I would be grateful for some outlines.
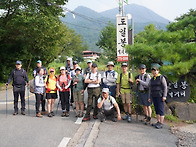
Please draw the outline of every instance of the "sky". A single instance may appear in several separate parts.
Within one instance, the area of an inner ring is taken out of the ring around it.
[[[187,13],[192,7],[192,9],[196,9],[196,0],[128,0],[128,4],[137,4],[146,7],[150,9],[161,16],[171,21],[175,21],[174,20],[177,16],[181,16],[182,14]],[[69,1],[67,5],[66,6],[68,9],[73,10],[79,6],[84,6],[89,8],[95,11],[100,12],[114,8],[118,7],[118,4],[119,0],[67,0]]]

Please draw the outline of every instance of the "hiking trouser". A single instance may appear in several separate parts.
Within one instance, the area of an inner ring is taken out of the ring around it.
[[[14,92],[14,111],[17,112],[18,112],[18,100],[20,94],[21,104],[21,111],[25,111],[25,91],[17,91],[19,92]]]
[[[159,116],[164,116],[164,100],[163,102],[162,97],[152,97],[153,102],[156,114],[161,115]]]
[[[66,111],[69,111],[70,109],[69,96],[69,91],[64,91],[66,92],[59,92],[61,103],[62,110],[64,111],[66,107]]]
[[[36,97],[36,103],[35,102],[36,114],[40,112],[39,109],[40,109],[40,100],[42,104],[42,111],[43,111],[43,96],[45,96],[42,94],[35,93],[35,97]],[[44,104],[44,105],[46,105]],[[45,101],[45,100],[44,100]],[[44,107],[45,107],[45,106]]]
[[[116,113],[116,110],[114,106],[112,109],[108,110],[103,109],[103,107],[99,109],[99,112],[100,118],[104,118],[109,117],[114,118]]]
[[[92,109],[93,101],[93,97],[95,97],[95,106],[93,114],[94,115],[96,116],[98,113],[97,102],[100,95],[100,87],[95,87],[97,88],[88,88],[88,104],[86,112],[85,117],[89,117],[90,115],[90,113]]]
[[[43,99],[41,99],[42,109],[42,111],[47,111],[45,110],[46,98],[46,93],[43,94]]]

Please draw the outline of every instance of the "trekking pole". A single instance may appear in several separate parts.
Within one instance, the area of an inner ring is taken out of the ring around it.
[[[136,97],[136,121],[138,124],[138,114],[139,108],[138,104],[139,106],[138,101],[139,98],[138,91],[139,88],[137,87],[139,87],[137,83]]]
[[[7,86],[6,88],[6,118],[7,116]]]
[[[29,104],[29,86],[27,86],[28,96],[28,115],[30,115],[30,111]]]
[[[57,105],[56,114],[57,114],[58,109],[60,102],[60,97]]]

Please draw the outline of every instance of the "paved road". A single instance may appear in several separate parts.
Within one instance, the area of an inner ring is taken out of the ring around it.
[[[143,124],[134,122],[135,118],[133,118],[133,123],[128,123],[122,120],[122,121],[115,123],[108,120],[102,124],[97,120],[93,120],[92,118],[90,122],[79,123],[81,120],[78,120],[74,117],[74,112],[72,108],[69,118],[60,118],[61,111],[59,110],[57,115],[52,118],[48,118],[46,115],[42,118],[36,118],[35,115],[35,107],[34,109],[35,99],[33,94],[30,98],[30,115],[23,116],[20,114],[16,116],[12,116],[13,110],[13,104],[11,104],[13,100],[12,92],[10,89],[8,92],[8,101],[11,103],[8,106],[8,115],[6,118],[5,111],[5,91],[0,91],[0,120],[1,124],[0,129],[0,146],[5,147],[46,147],[44,146],[50,147],[65,146],[66,143],[68,147],[69,146],[73,146],[82,147],[84,146],[89,147],[93,146],[98,147],[117,147],[115,146],[124,147],[132,146],[161,147],[175,147],[178,140],[170,131],[168,126],[165,125],[163,129],[158,130],[150,126],[146,126]],[[79,122],[78,125],[74,122]],[[57,100],[56,103],[57,106]]]

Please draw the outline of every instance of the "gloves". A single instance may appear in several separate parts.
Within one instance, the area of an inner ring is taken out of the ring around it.
[[[45,89],[48,91],[46,92],[51,92],[51,89],[49,88]]]

